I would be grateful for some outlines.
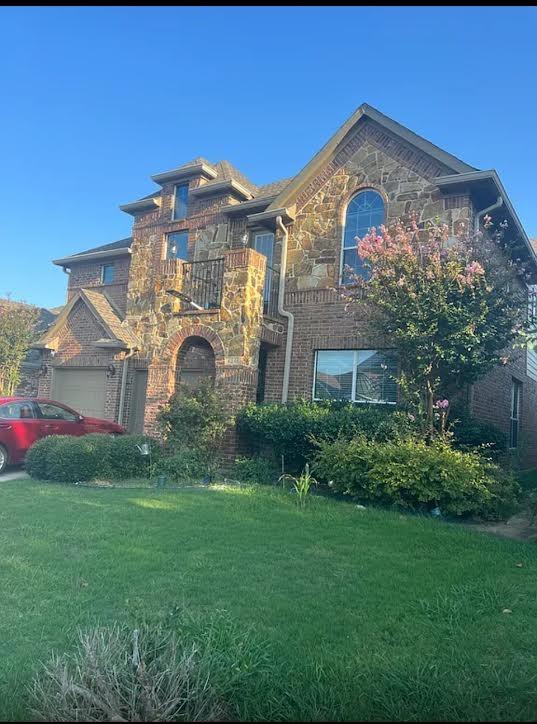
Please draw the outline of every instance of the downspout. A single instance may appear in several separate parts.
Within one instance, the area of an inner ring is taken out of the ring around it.
[[[128,354],[126,354],[123,360],[121,385],[120,394],[119,406],[118,411],[118,424],[122,426],[122,421],[123,417],[125,396],[127,376],[128,366],[128,360],[134,355],[137,350],[136,348],[132,348]]]
[[[282,316],[286,318],[288,322],[283,375],[282,394],[281,403],[286,403],[288,399],[289,380],[294,326],[294,315],[290,312],[284,309],[285,280],[287,261],[288,231],[283,222],[281,216],[276,216],[276,226],[282,231],[283,235],[281,254],[278,300],[278,313]]]
[[[474,222],[474,231],[475,233],[479,232],[480,221],[482,217],[486,214],[499,208],[503,205],[503,198],[500,196],[498,196],[497,201],[493,204],[487,208],[483,209],[476,214]]]
[[[477,234],[480,228],[480,221],[486,214],[503,206],[503,198],[498,195],[496,202],[476,213],[474,221],[474,233]],[[474,388],[473,384],[467,385],[466,402],[470,411],[473,411],[473,396]]]

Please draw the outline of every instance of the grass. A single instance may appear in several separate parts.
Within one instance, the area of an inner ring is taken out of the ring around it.
[[[261,687],[252,685],[243,718],[251,715],[306,720],[535,720],[537,716],[537,553],[533,546],[478,533],[428,519],[369,509],[313,496],[301,510],[290,495],[273,488],[222,487],[177,491],[78,488],[22,480],[0,484],[0,720],[23,720],[28,716],[26,688],[39,662],[74,645],[77,627],[137,622],[146,617],[164,618],[184,607],[201,615],[224,609],[242,629],[252,628],[267,644],[273,668]]]

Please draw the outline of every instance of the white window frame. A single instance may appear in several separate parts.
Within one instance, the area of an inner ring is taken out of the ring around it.
[[[514,450],[519,447],[520,431],[520,418],[522,395],[522,384],[520,381],[513,377],[511,387],[510,419],[509,438],[509,449]],[[516,445],[513,445],[513,423],[516,423]],[[514,415],[515,401],[515,394],[517,395],[516,416]]]
[[[391,352],[395,350],[391,349],[350,349],[331,349],[330,348],[315,350],[314,359],[313,375],[312,394],[312,401],[326,401],[326,398],[319,398],[315,397],[317,369],[318,353],[326,351],[333,352],[354,352],[353,365],[353,373],[351,389],[351,400],[343,400],[341,401],[356,404],[396,405],[398,401],[393,401],[379,400],[375,401],[361,400],[356,400],[356,389],[358,353],[367,351],[382,352]]]
[[[386,223],[387,213],[387,205],[385,200],[381,193],[377,189],[370,187],[366,187],[360,189],[349,198],[346,205],[345,205],[342,222],[342,229],[340,249],[339,280],[339,286],[346,286],[344,287],[352,286],[352,282],[345,284],[343,280],[344,254],[346,250],[353,247],[345,247],[345,236],[347,223],[347,214],[349,206],[355,197],[364,192],[371,191],[377,193],[380,197],[382,201],[384,209],[384,218],[383,223]]]

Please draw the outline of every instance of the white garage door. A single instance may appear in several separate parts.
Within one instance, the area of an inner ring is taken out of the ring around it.
[[[106,374],[104,370],[86,369],[82,368],[72,369],[58,368],[54,370],[53,381],[52,398],[69,406],[84,415],[100,418],[104,418]]]

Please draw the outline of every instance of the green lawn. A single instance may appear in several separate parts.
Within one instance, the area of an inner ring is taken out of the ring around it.
[[[395,513],[359,509],[351,504],[313,497],[305,510],[298,510],[291,496],[272,489],[227,488],[175,491],[90,489],[17,481],[0,484],[0,720],[27,716],[25,687],[36,664],[53,650],[63,651],[72,644],[77,627],[117,620],[133,623],[145,615],[162,615],[183,604],[201,613],[225,608],[244,627],[251,626],[267,641],[279,671],[260,703],[270,716],[270,702],[285,694],[288,715],[306,719],[465,720],[533,720],[537,719],[537,550],[531,545],[480,534],[443,523]]]

